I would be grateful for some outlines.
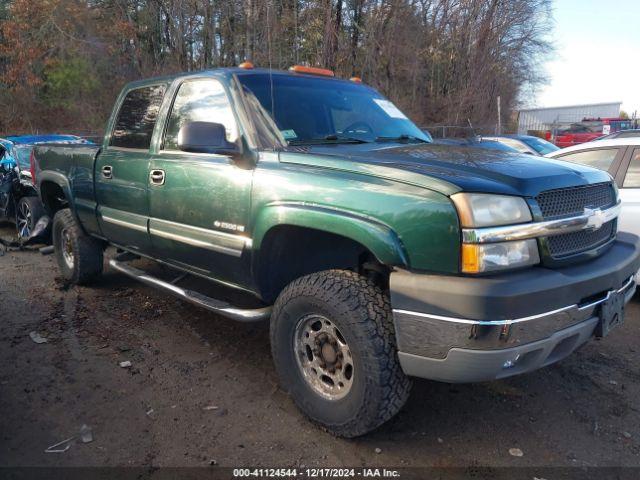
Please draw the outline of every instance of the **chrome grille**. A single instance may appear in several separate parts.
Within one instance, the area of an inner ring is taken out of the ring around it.
[[[591,185],[571,187],[562,189],[551,190],[540,193],[536,198],[543,216],[545,220],[556,218],[583,214],[585,207],[592,208],[606,208],[612,206],[615,201],[615,195],[611,183],[600,183]]]
[[[615,203],[615,194],[611,182],[551,190],[540,193],[536,198],[544,220],[548,220],[579,215],[584,213],[585,208],[599,208],[604,209],[612,207]],[[597,230],[583,230],[546,238],[549,252],[552,258],[559,259],[593,249],[606,243],[615,236],[617,221],[613,220],[605,224]]]

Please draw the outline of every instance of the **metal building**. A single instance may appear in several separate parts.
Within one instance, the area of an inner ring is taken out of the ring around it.
[[[518,112],[518,134],[526,134],[531,131],[543,131],[568,125],[581,121],[585,118],[615,118],[619,117],[622,102],[609,102],[607,103],[602,103],[542,108],[523,109]]]

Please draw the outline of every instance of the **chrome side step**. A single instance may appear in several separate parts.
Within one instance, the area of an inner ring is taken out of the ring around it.
[[[186,289],[152,276],[141,270],[116,259],[110,259],[108,263],[115,270],[139,281],[147,285],[158,288],[173,294],[193,304],[234,320],[244,322],[251,322],[264,320],[269,318],[271,314],[272,306],[255,309],[243,309],[235,307],[227,303],[204,295],[192,290]]]

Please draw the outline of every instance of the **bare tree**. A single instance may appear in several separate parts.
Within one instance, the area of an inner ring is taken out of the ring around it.
[[[345,77],[356,75],[392,99],[419,123],[465,124],[468,119],[476,125],[496,123],[496,96],[501,96],[504,121],[516,106],[521,95],[545,80],[539,64],[551,50],[547,37],[550,19],[550,0],[50,0],[41,3],[26,0],[1,0],[0,5],[0,109],[0,130],[7,132],[38,130],[100,128],[117,92],[126,81],[152,75],[234,65],[248,59],[260,66],[283,68],[299,63],[330,68]]]

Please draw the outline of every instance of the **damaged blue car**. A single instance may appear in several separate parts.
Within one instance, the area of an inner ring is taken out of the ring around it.
[[[30,157],[34,145],[49,144],[91,144],[92,142],[80,137],[72,135],[24,135],[22,136],[7,136],[0,139],[0,221],[7,221],[15,223],[18,239],[23,242],[32,237],[39,220],[45,215],[45,211],[39,199],[32,177]]]

